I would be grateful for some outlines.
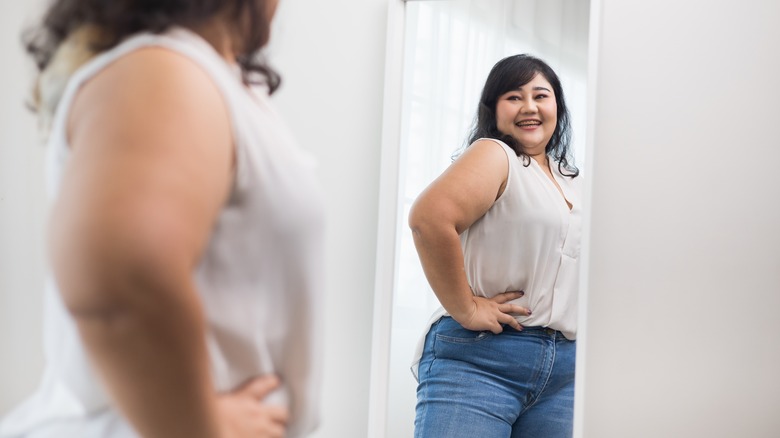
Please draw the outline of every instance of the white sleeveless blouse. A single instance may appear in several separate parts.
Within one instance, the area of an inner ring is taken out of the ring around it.
[[[288,405],[291,413],[288,437],[306,436],[317,424],[320,381],[320,296],[323,284],[324,205],[319,183],[315,180],[313,159],[298,148],[272,104],[265,88],[249,90],[242,84],[239,70],[226,62],[204,39],[186,29],[176,28],[162,35],[138,34],[90,61],[77,71],[70,80],[56,113],[48,143],[50,195],[55,197],[70,154],[65,127],[72,100],[82,84],[117,59],[141,47],[159,46],[186,56],[207,73],[219,89],[229,109],[235,143],[237,167],[232,192],[222,210],[194,275],[207,320],[207,342],[216,391],[230,390],[251,377],[272,372],[280,376],[284,387],[269,397],[269,402]],[[54,280],[50,278],[44,297],[44,345],[47,367],[38,391],[0,422],[0,436],[51,437],[136,437],[134,430],[112,406],[88,360],[74,323],[63,305]]]
[[[568,340],[576,338],[582,205],[581,192],[582,176],[572,178],[561,175],[555,161],[550,159],[550,169],[564,196],[559,191],[536,160],[519,158],[509,146],[499,140],[489,139],[500,145],[509,159],[508,177],[504,191],[485,214],[460,235],[467,279],[475,295],[489,298],[503,292],[521,290],[525,292],[524,296],[511,302],[531,309],[532,316],[516,316],[522,326],[542,326],[561,331]],[[432,324],[447,313],[441,307],[433,314],[417,347],[412,370],[416,376],[426,334]],[[573,205],[570,211],[566,199]]]

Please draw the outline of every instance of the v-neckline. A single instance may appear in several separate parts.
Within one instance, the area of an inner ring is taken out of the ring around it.
[[[555,177],[555,174],[550,166],[550,161],[548,156],[547,165],[550,175],[547,174],[537,160],[531,157],[531,161],[533,161],[538,168],[538,170],[542,172],[543,176],[548,182],[552,183],[553,187],[563,201],[569,213],[573,210],[573,204],[567,197],[561,185]]]

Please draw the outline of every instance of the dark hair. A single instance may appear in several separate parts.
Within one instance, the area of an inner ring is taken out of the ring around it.
[[[579,174],[579,170],[574,165],[569,163],[569,151],[571,136],[570,115],[566,106],[562,87],[559,79],[555,72],[543,61],[530,55],[522,54],[507,57],[495,64],[488,76],[480,98],[476,118],[468,141],[469,145],[480,138],[493,138],[503,141],[513,149],[517,155],[529,159],[522,146],[512,137],[498,130],[495,111],[499,97],[526,84],[539,74],[545,77],[551,84],[557,102],[557,122],[556,127],[545,149],[546,154],[558,162],[558,170],[566,176],[575,177]]]
[[[100,41],[91,42],[90,50],[100,52],[110,49],[130,35],[144,31],[160,33],[176,25],[187,27],[200,25],[220,14],[226,14],[236,32],[241,53],[237,54],[236,60],[242,69],[244,81],[248,83],[256,83],[263,78],[271,93],[277,89],[281,80],[278,74],[265,63],[258,51],[269,41],[271,19],[268,15],[267,0],[55,0],[46,13],[40,26],[27,31],[23,37],[27,49],[42,72],[50,62],[59,46],[75,31],[86,26],[92,26],[100,30]]]

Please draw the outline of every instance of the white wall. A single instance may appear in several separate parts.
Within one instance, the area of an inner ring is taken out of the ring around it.
[[[366,436],[375,252],[387,0],[282,0],[274,28],[271,58],[285,80],[275,99],[301,144],[319,158],[321,180],[326,193],[329,211],[327,283],[321,288],[326,295],[324,331],[326,335],[322,426],[316,438],[358,438]],[[42,149],[36,146],[34,118],[22,107],[32,71],[18,42],[20,29],[31,8],[30,2],[0,2],[0,59],[5,60],[0,88],[0,264],[0,416],[34,388],[42,369],[40,300],[43,270],[42,232],[45,200],[43,190]]]
[[[38,143],[34,115],[24,107],[32,82],[33,64],[26,59],[20,37],[21,29],[29,23],[34,9],[40,1],[0,2],[0,58],[3,62],[0,84],[0,415],[21,399],[35,387],[42,371],[41,322],[41,300],[43,285],[43,231],[46,201],[44,196],[43,149]]]
[[[601,0],[597,94],[592,175],[591,239],[589,262],[584,421],[586,438],[656,437],[776,437],[780,428],[780,340],[780,252],[780,143],[778,131],[780,116],[780,25],[780,3],[773,0],[695,0]]]

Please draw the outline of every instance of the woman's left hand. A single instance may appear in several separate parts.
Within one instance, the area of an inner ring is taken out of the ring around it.
[[[508,325],[519,331],[523,328],[513,315],[531,316],[531,310],[530,309],[508,302],[523,297],[524,291],[511,291],[502,293],[490,298],[476,296],[472,297],[473,301],[472,310],[468,316],[455,315],[451,315],[454,319],[466,329],[474,331],[483,331],[488,330],[496,334],[503,332],[503,324]]]

